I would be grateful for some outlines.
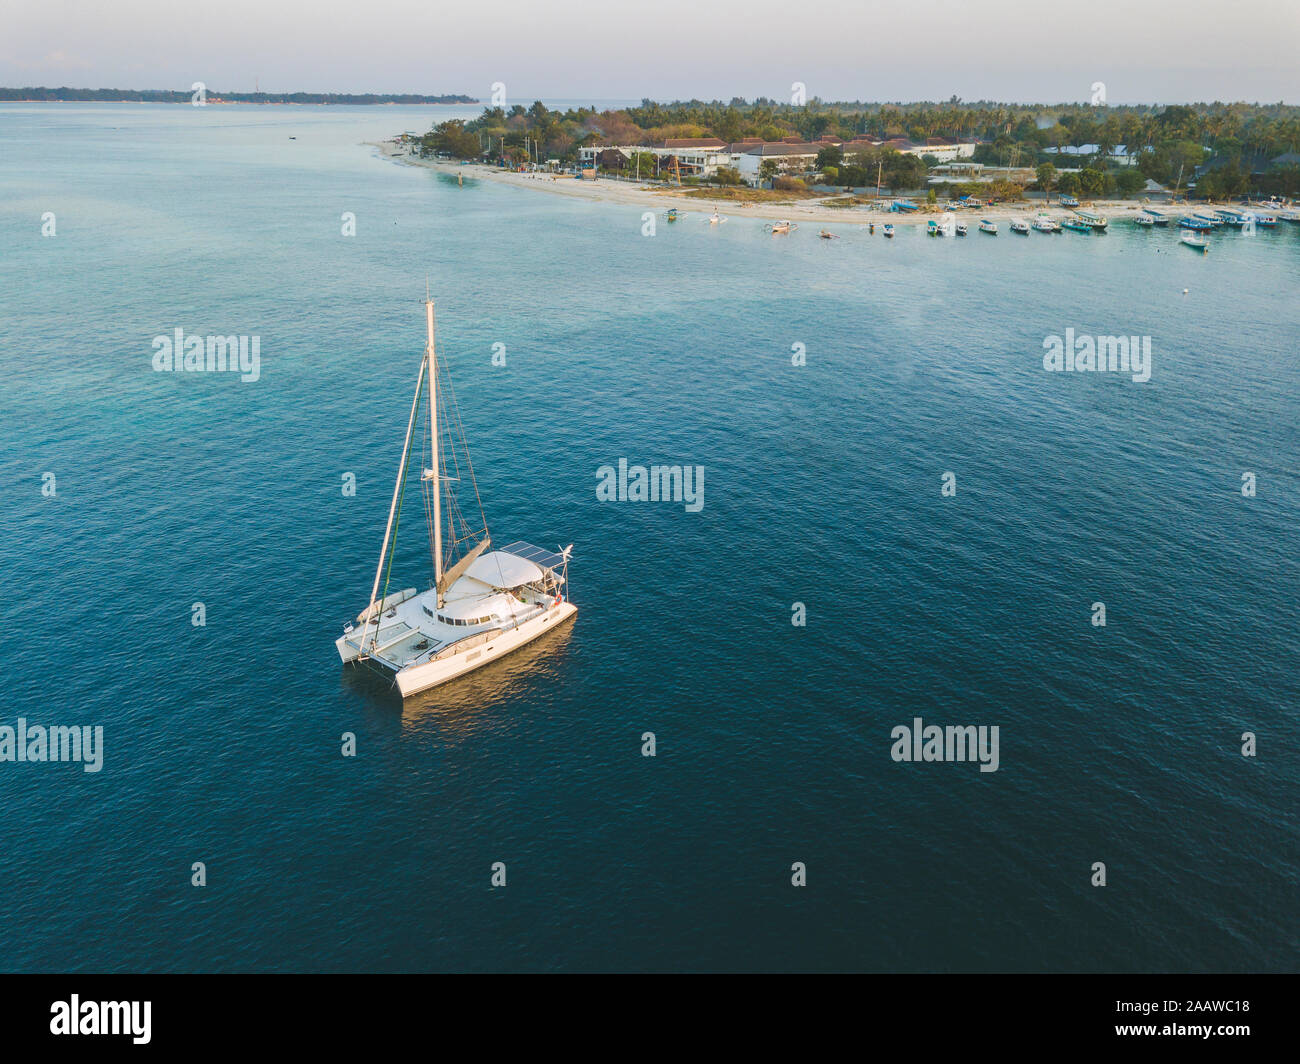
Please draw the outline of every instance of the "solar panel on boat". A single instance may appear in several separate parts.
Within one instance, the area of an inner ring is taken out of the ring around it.
[[[564,559],[560,554],[523,542],[519,541],[497,549],[505,553],[511,554],[526,559],[543,568],[553,569],[563,567]]]

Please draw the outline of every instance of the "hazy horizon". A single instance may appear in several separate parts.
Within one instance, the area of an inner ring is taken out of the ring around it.
[[[616,104],[642,100],[790,98],[794,82],[805,86],[807,99],[881,101],[963,100],[1053,104],[1090,101],[1100,81],[1110,104],[1210,102],[1297,102],[1294,50],[1300,41],[1300,9],[1284,0],[1249,0],[1224,16],[1201,0],[1177,6],[1144,0],[1103,0],[1070,22],[1025,14],[1008,0],[992,0],[978,11],[935,0],[895,10],[836,0],[799,14],[772,0],[720,0],[707,10],[680,0],[666,0],[650,13],[576,0],[540,4],[503,0],[484,8],[439,10],[407,0],[372,0],[361,18],[339,0],[289,0],[273,8],[247,0],[230,0],[219,9],[172,5],[153,0],[120,0],[107,10],[84,0],[54,0],[39,6],[26,0],[0,14],[0,85],[183,91],[198,80],[214,92],[290,92],[467,94],[488,102],[500,82],[508,104],[544,99]]]

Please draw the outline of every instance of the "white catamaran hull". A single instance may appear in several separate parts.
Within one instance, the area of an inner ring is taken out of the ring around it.
[[[395,682],[402,696],[406,697],[453,680],[481,666],[502,658],[556,627],[577,614],[577,607],[568,601],[562,601],[545,612],[521,623],[516,627],[504,630],[486,643],[478,643],[448,657],[395,669]],[[358,655],[356,646],[346,633],[335,642],[343,663],[355,661]],[[380,655],[372,655],[373,659],[385,665]]]

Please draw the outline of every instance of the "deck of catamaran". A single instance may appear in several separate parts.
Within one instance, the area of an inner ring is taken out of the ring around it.
[[[489,643],[494,637],[543,615],[560,602],[564,557],[521,541],[478,557],[448,589],[439,607],[434,588],[421,593],[413,587],[385,597],[373,610],[364,611],[338,642],[358,655],[364,641],[367,656],[393,672],[423,663],[445,660]]]

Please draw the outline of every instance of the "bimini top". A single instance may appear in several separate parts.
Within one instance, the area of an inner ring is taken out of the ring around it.
[[[563,554],[551,551],[520,541],[516,541],[501,548],[503,552],[518,556],[533,562],[544,569],[561,569],[567,560]]]
[[[496,588],[513,588],[543,580],[542,568],[533,562],[518,555],[501,550],[484,553],[470,565],[465,574],[477,580]]]

